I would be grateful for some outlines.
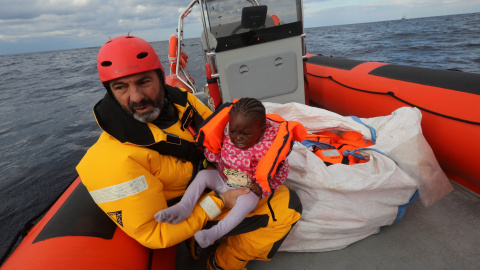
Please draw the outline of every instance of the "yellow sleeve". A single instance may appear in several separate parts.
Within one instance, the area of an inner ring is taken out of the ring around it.
[[[170,166],[170,157],[160,155],[154,151],[134,146],[122,144],[112,139],[108,139],[109,135],[103,133],[99,140],[87,153],[77,167],[80,177],[95,201],[104,212],[127,234],[146,247],[155,249],[172,246],[192,236],[197,231],[201,229],[209,219],[208,215],[201,207],[197,205],[189,218],[180,224],[174,225],[156,222],[154,214],[167,207],[167,200],[171,199],[172,191],[176,189],[175,185],[179,185],[178,189],[185,189],[183,182],[188,181],[192,168],[185,165]],[[223,209],[223,202],[217,198],[212,198],[219,208]],[[165,168],[173,168],[171,172]]]
[[[190,93],[188,93],[188,99],[189,101],[195,108],[204,119],[208,118],[212,113],[212,111],[206,106],[201,102],[199,101],[197,97]]]

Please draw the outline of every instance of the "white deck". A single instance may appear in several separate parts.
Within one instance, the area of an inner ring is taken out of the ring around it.
[[[475,270],[480,269],[480,197],[454,184],[455,190],[429,208],[425,208],[419,200],[409,207],[403,219],[393,226],[383,228],[380,234],[370,236],[343,249],[335,251],[316,253],[294,253],[278,252],[270,262],[254,261],[247,265],[247,270],[290,269],[386,269],[390,270],[399,269],[460,269]],[[188,254],[184,245],[180,244],[178,248],[177,263],[176,269],[206,269],[205,261],[208,254],[203,254],[201,259],[197,261],[192,260]]]

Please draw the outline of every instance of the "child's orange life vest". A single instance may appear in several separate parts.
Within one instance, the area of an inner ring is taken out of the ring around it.
[[[271,191],[269,182],[273,177],[278,169],[284,162],[293,147],[293,141],[302,141],[306,138],[307,134],[306,128],[300,123],[296,121],[287,121],[280,116],[275,114],[267,114],[268,119],[281,125],[271,147],[257,165],[256,180],[264,191]],[[223,139],[225,126],[229,121],[229,113],[233,104],[239,100],[234,100],[234,103],[226,103],[219,108],[208,118],[205,121],[200,128],[196,140],[197,143],[207,148],[214,153],[220,153]]]

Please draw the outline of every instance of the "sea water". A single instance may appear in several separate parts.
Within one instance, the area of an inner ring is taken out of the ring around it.
[[[92,114],[92,107],[106,94],[97,76],[95,60],[99,47],[12,55],[0,55],[0,225],[0,256],[4,253],[13,238],[26,222],[53,202],[77,175],[75,167],[87,150],[96,140],[101,132]],[[307,53],[369,61],[377,61],[430,68],[460,70],[466,72],[480,73],[480,13],[468,14],[335,26],[311,28],[306,29]],[[196,81],[196,86],[200,88],[205,84],[204,58],[201,52],[200,39],[186,39],[184,49],[189,55],[189,73]],[[161,41],[153,43],[168,73],[168,41]]]

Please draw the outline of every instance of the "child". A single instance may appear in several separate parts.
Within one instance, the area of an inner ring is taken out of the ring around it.
[[[154,218],[159,222],[167,222],[173,224],[177,224],[189,216],[201,194],[206,187],[210,188],[220,194],[230,189],[248,187],[253,191],[237,197],[237,202],[225,218],[212,228],[195,233],[195,239],[201,247],[206,248],[238,225],[248,214],[254,210],[259,200],[259,196],[264,198],[270,195],[271,191],[262,190],[256,179],[256,169],[259,162],[265,155],[270,148],[279,130],[279,124],[266,118],[265,108],[261,102],[252,98],[241,98],[231,108],[229,114],[229,122],[225,127],[221,152],[216,154],[205,148],[205,156],[209,161],[218,163],[217,170],[204,170],[200,171],[187,189],[182,199],[178,204],[158,212]],[[289,166],[286,161],[278,170],[269,184],[272,190],[278,189],[286,180],[289,170]]]

